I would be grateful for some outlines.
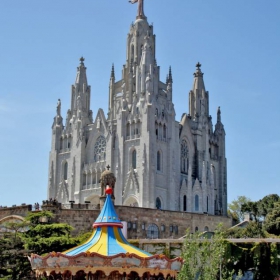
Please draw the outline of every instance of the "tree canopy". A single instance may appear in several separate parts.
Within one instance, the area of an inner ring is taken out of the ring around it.
[[[234,200],[230,203],[228,205],[228,209],[229,215],[233,218],[238,222],[240,222],[244,220],[244,212],[242,212],[241,208],[243,207],[241,206],[251,201],[250,198],[249,198],[245,196],[238,196],[236,200]]]
[[[0,279],[2,280],[33,279],[31,267],[27,257],[30,253],[34,253],[41,255],[54,251],[61,252],[80,244],[89,234],[83,234],[77,237],[72,237],[71,234],[72,227],[67,224],[59,223],[53,223],[53,214],[48,211],[40,211],[38,212],[30,212],[22,223],[6,223],[5,226],[8,230],[4,237],[0,239]]]

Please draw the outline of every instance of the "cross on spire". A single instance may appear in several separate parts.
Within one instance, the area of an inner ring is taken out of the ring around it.
[[[84,60],[85,60],[83,56],[80,58],[80,64],[83,65],[84,64]]]

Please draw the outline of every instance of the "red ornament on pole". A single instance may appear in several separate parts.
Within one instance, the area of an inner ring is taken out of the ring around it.
[[[112,195],[113,191],[113,189],[109,186],[107,186],[106,189],[105,193],[108,195]]]

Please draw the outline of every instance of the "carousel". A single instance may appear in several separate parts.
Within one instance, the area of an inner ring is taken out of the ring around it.
[[[93,225],[93,232],[89,240],[83,244],[61,253],[52,252],[43,257],[35,254],[31,255],[30,260],[32,268],[36,274],[36,279],[91,280],[95,280],[99,279],[106,280],[154,280],[175,279],[177,274],[181,268],[182,262],[181,258],[170,259],[163,255],[152,255],[130,244],[123,235],[122,230],[123,225],[116,212],[112,201],[115,178],[112,173],[107,170],[101,175],[101,186],[106,184],[107,188],[104,191],[104,197],[105,201],[102,209],[97,219]]]

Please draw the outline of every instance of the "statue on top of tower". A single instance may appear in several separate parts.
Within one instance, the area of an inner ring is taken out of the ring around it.
[[[133,4],[138,2],[138,8],[137,19],[141,19],[145,18],[144,9],[144,0],[129,0],[129,2]]]
[[[56,109],[57,113],[57,116],[60,116],[61,114],[61,102],[59,98],[58,100]]]

